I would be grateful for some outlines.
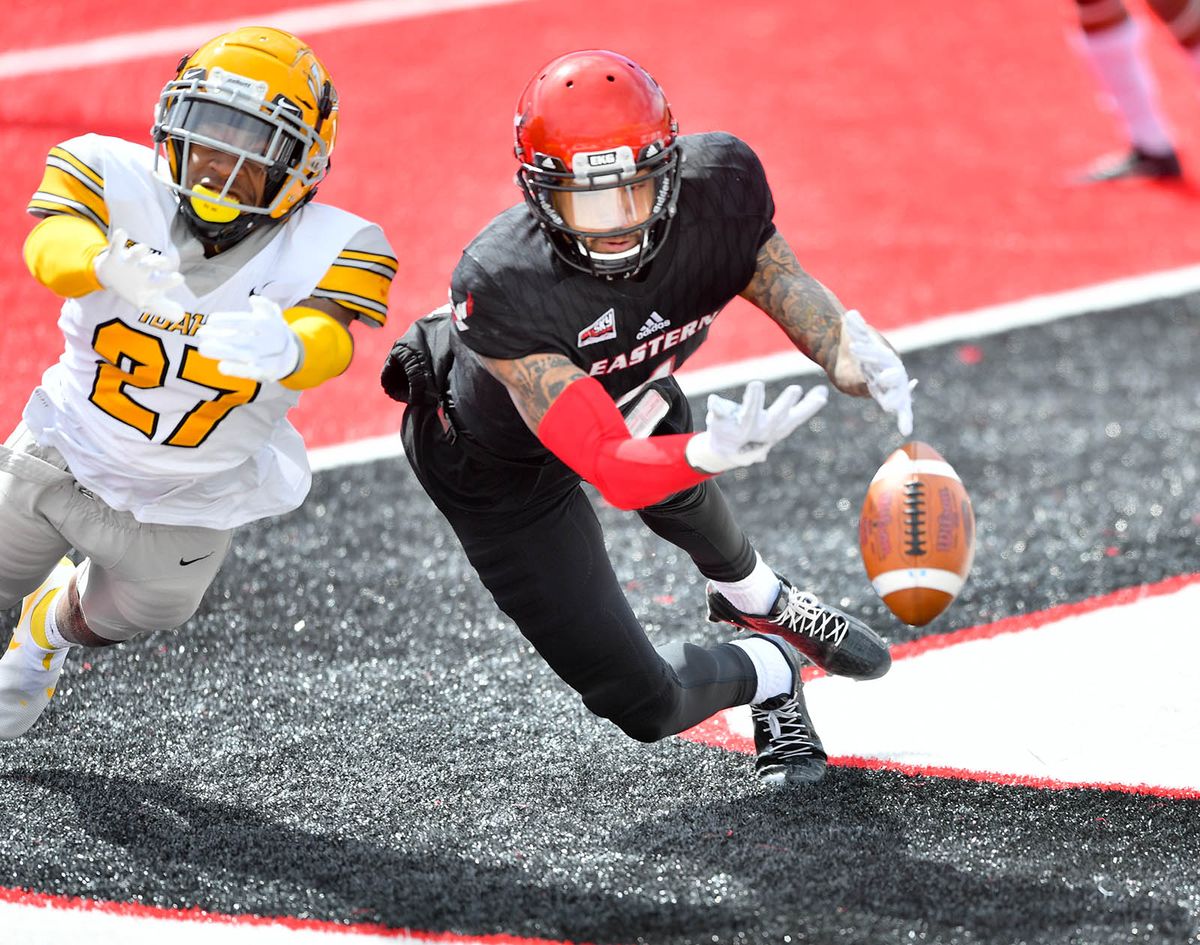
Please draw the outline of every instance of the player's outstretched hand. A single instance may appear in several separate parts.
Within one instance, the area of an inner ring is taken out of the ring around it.
[[[200,354],[219,362],[218,368],[223,374],[260,381],[276,381],[290,375],[299,367],[301,354],[299,339],[286,321],[279,305],[270,299],[255,295],[250,297],[248,310],[214,312],[207,315],[196,335]]]
[[[760,381],[752,381],[747,386],[740,404],[714,394],[709,397],[705,431],[694,435],[686,445],[686,458],[692,467],[703,472],[718,473],[733,468],[747,466],[764,460],[772,447],[817,413],[827,403],[828,391],[825,386],[817,386],[802,397],[802,389],[795,385],[787,387],[769,407],[764,408],[765,399],[764,384]]]
[[[101,285],[115,293],[128,303],[141,309],[176,321],[184,316],[184,309],[179,303],[167,297],[168,292],[183,283],[183,276],[178,272],[176,263],[161,254],[155,253],[145,244],[137,243],[126,245],[128,238],[125,229],[117,227],[110,230],[108,247],[98,254],[94,262],[94,270]]]
[[[898,430],[904,437],[911,435],[913,428],[912,390],[916,385],[916,380],[910,380],[899,356],[882,338],[879,334],[869,327],[858,311],[852,309],[843,315],[843,330],[847,333],[850,353],[857,359],[870,394],[883,410],[896,415]]]

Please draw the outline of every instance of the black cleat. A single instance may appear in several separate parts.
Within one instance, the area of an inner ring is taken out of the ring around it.
[[[1084,180],[1088,182],[1101,182],[1137,178],[1170,180],[1182,178],[1182,168],[1177,155],[1173,150],[1162,154],[1151,154],[1135,147],[1131,152],[1120,158],[1103,160],[1086,173]]]
[[[792,668],[794,681],[793,691],[750,706],[753,723],[756,754],[755,771],[760,780],[770,787],[779,788],[809,785],[820,781],[826,770],[827,756],[811,722],[803,696],[799,659],[790,646],[777,637],[767,638],[784,653]]]
[[[826,673],[863,680],[882,677],[891,666],[890,652],[882,639],[864,623],[834,607],[823,603],[814,594],[796,589],[784,578],[780,577],[781,592],[771,611],[765,615],[750,615],[739,610],[709,584],[707,591],[708,619],[713,622],[725,622],[756,633],[780,636]]]

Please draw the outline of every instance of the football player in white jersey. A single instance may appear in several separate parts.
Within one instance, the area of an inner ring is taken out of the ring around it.
[[[247,26],[217,37],[183,60],[162,93],[154,116],[154,148],[100,135],[83,135],[52,148],[29,211],[41,219],[25,242],[25,259],[34,277],[65,299],[59,320],[65,349],[27,401],[22,420],[0,451],[0,609],[24,600],[16,628],[0,664],[0,739],[23,735],[49,703],[70,647],[112,645],[149,631],[178,627],[194,613],[227,552],[234,527],[298,507],[312,481],[302,439],[285,417],[302,392],[344,372],[354,354],[349,324],[383,325],[397,260],[378,225],[312,200],[329,167],[338,119],[338,99],[326,70],[303,40],[277,29]],[[82,560],[77,567],[63,555],[72,547]]]

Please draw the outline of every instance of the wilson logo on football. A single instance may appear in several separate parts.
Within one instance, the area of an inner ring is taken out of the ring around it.
[[[577,346],[581,348],[596,343],[616,338],[615,317],[615,310],[610,308],[591,324],[579,333]]]

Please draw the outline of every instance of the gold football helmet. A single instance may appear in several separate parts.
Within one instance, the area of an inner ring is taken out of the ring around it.
[[[179,63],[176,77],[166,84],[159,98],[152,131],[156,144],[156,166],[164,158],[169,168],[168,186],[179,196],[181,211],[191,227],[204,241],[215,244],[236,242],[259,224],[281,221],[309,200],[327,172],[336,134],[338,99],[327,71],[307,44],[287,32],[267,27],[243,27],[216,37]],[[227,176],[215,186],[189,179],[194,157],[215,153],[225,165]]]

